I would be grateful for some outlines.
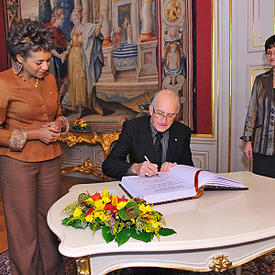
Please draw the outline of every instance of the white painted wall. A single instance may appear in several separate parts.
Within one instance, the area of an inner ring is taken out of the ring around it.
[[[200,150],[204,147],[203,153],[209,155],[209,161],[201,165],[217,172],[222,172],[248,170],[251,165],[244,156],[242,150],[243,144],[239,137],[243,134],[244,124],[253,81],[256,75],[269,69],[268,67],[264,52],[264,41],[270,36],[274,34],[274,11],[275,5],[274,0],[213,0],[214,38],[214,84],[213,91],[215,102],[215,111],[214,116],[215,123],[213,143],[208,145],[202,145],[206,139],[194,137],[192,140],[192,147],[194,157],[201,154]],[[202,163],[196,162],[197,166]]]

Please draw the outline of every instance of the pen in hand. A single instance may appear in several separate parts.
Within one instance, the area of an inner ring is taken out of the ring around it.
[[[151,163],[146,155],[144,155],[144,158],[147,162]]]
[[[147,156],[145,155],[144,154],[144,158],[147,162],[151,163]],[[157,176],[159,176],[158,172],[156,175]]]

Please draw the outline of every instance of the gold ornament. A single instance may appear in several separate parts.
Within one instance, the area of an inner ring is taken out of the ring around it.
[[[222,254],[217,256],[216,256],[212,258],[212,264],[209,266],[210,270],[214,271],[215,272],[223,272],[230,268],[232,266],[232,262],[227,258],[229,257]]]

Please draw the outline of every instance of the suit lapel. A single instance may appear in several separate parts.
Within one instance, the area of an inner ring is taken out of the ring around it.
[[[176,129],[173,123],[171,127],[170,126],[169,135],[168,147],[167,151],[166,160],[168,161],[172,159],[175,159],[175,155],[177,152],[178,147],[179,137],[177,134]]]

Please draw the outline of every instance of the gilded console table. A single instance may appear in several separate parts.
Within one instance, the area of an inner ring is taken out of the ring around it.
[[[106,244],[99,230],[93,234],[89,228],[82,230],[64,226],[60,223],[64,217],[61,212],[68,204],[76,200],[79,194],[86,191],[90,193],[101,192],[104,187],[120,196],[126,195],[118,185],[119,181],[91,184],[82,184],[73,186],[66,195],[53,204],[48,213],[47,220],[49,226],[61,241],[59,248],[60,253],[66,256],[77,258],[78,274],[102,275],[114,270],[127,267],[144,267],[149,266],[180,269],[203,272],[210,271],[222,272],[230,268],[236,267],[275,249],[275,221],[274,217],[275,201],[275,179],[256,175],[248,171],[223,174],[239,181],[250,188],[248,190],[222,191],[207,191],[198,199],[180,201],[156,206],[154,208],[163,214],[166,220],[167,227],[172,228],[178,233],[167,237],[155,238],[147,244],[133,239],[119,247],[115,241]]]
[[[92,145],[98,143],[102,146],[104,154],[104,159],[106,158],[110,151],[111,146],[114,141],[118,140],[120,132],[98,133],[96,132],[92,133],[82,132],[84,133],[74,132],[69,132],[66,136],[60,137],[59,140],[65,143],[70,147],[80,143],[87,143]],[[103,175],[101,167],[94,166],[90,159],[91,158],[87,158],[82,165],[74,166],[62,167],[61,170],[62,174],[66,174],[74,172],[79,172],[86,175],[91,174],[97,177],[101,180],[107,180],[107,177]]]

